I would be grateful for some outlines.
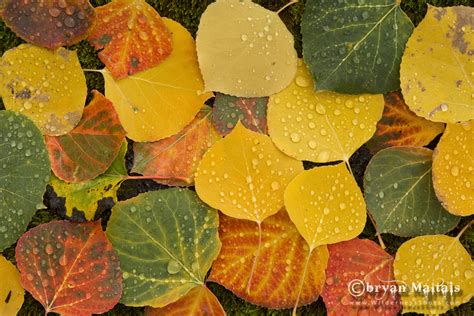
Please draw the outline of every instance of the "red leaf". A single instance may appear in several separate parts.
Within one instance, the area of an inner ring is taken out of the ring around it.
[[[327,308],[328,316],[351,315],[371,315],[375,316],[386,315],[396,315],[401,308],[399,294],[392,295],[389,290],[385,295],[383,291],[378,293],[358,292],[367,288],[366,285],[377,286],[389,286],[396,287],[392,266],[393,261],[393,257],[388,254],[374,242],[369,240],[353,239],[328,246],[330,256],[328,266],[326,271],[327,275],[326,284],[324,289],[321,295]],[[349,288],[353,288],[353,294],[349,293]]]
[[[118,116],[113,107],[112,103],[97,91],[93,91],[94,97],[89,106],[86,107],[82,119],[77,127],[66,135],[56,137],[50,136],[45,136],[53,171],[56,176],[61,179],[68,182],[80,182],[92,179],[103,173],[109,168],[116,157],[125,138],[125,132],[120,123]]]
[[[118,303],[122,292],[122,279],[118,257],[107,238],[101,227],[100,222],[74,223],[66,221],[54,221],[31,229],[19,239],[16,249],[16,259],[21,275],[21,282],[24,288],[34,296],[44,307],[47,313],[52,312],[79,316],[103,313],[109,310]]]

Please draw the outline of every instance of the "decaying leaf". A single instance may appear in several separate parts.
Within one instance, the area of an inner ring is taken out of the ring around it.
[[[364,178],[364,189],[367,206],[377,225],[378,233],[390,233],[405,237],[449,232],[459,223],[460,217],[455,216],[446,211],[437,199],[433,189],[432,176],[432,150],[421,147],[391,147],[383,150],[376,154],[368,164]]]
[[[41,133],[31,120],[20,114],[8,110],[0,112],[0,251],[11,245],[22,235],[36,210],[42,207],[43,197],[50,174],[50,164],[45,144]]]
[[[430,121],[420,117],[411,112],[405,103],[400,92],[393,92],[384,95],[385,104],[384,111],[382,118],[377,124],[377,129],[374,135],[366,145],[373,154],[384,148],[395,146],[423,146],[427,145],[438,135],[444,131],[444,124]]]
[[[200,111],[192,122],[177,134],[168,138],[152,143],[134,143],[134,159],[132,172],[139,173],[148,177],[152,177],[159,183],[175,186],[189,186],[194,184],[194,175],[198,165],[204,154],[220,137],[213,127],[209,119],[211,111],[207,106]]]
[[[433,157],[433,184],[437,196],[446,209],[453,214],[461,216],[466,216],[474,214],[474,161],[473,157],[474,153],[474,120],[456,124],[447,124],[446,130],[436,148]]]
[[[87,315],[105,313],[118,303],[122,290],[122,275],[117,255],[102,230],[100,222],[73,223],[66,221],[53,221],[33,228],[23,235],[18,242],[16,249],[16,258],[21,275],[21,282],[24,288],[37,300],[43,305],[47,313],[53,312],[65,315]]]
[[[57,177],[67,182],[72,182],[76,183],[90,180],[105,172],[111,165],[118,153],[125,138],[125,132],[122,127],[118,117],[111,102],[104,97],[100,92],[94,90],[94,97],[90,104],[85,108],[83,116],[78,125],[71,131],[68,134],[56,137],[50,136],[45,136],[49,154],[52,164],[52,170]]]
[[[371,137],[375,131],[377,122],[382,115],[384,102],[382,95],[347,95],[330,92],[315,92],[312,79],[303,61],[299,59],[297,74],[290,86],[281,92],[270,97],[268,105],[268,123],[270,137],[277,147],[285,153],[300,160],[307,160],[315,162],[324,162],[341,160],[348,161],[351,155]]]
[[[169,19],[163,19],[164,24],[173,34],[174,49],[169,57],[159,65],[147,70],[118,81],[115,81],[110,72],[104,70],[105,86],[106,97],[112,101],[128,137],[139,142],[147,142],[156,141],[176,134],[189,124],[203,106],[205,101],[211,97],[213,93],[203,93],[203,81],[198,67],[194,41],[190,33],[178,23]]]
[[[222,242],[222,249],[212,268],[209,280],[221,284],[238,296],[253,304],[264,306],[273,309],[291,308],[295,305],[298,293],[298,285],[302,280],[305,261],[309,260],[305,280],[300,299],[300,305],[309,304],[317,299],[323,288],[325,277],[325,270],[329,254],[326,246],[317,247],[308,259],[308,246],[298,232],[285,210],[281,210],[276,214],[266,219],[262,224],[262,246],[255,268],[250,294],[245,290],[252,268],[254,254],[257,250],[259,242],[258,229],[257,225],[251,221],[235,219],[221,214],[219,235]]]
[[[116,79],[121,79],[127,76],[147,69],[157,65],[167,58],[171,53],[173,44],[171,31],[167,27],[157,12],[143,0],[114,0],[106,5],[96,8],[97,22],[88,38],[89,42],[99,51],[99,57]]]
[[[408,107],[418,115],[437,122],[447,122],[452,123],[474,119],[474,105],[473,101],[474,89],[473,85],[474,79],[474,73],[472,65],[472,56],[474,52],[474,18],[474,8],[461,6],[439,8],[428,6],[428,11],[425,17],[416,28],[409,40],[402,60],[400,74],[402,92]]]
[[[199,65],[204,78],[206,91],[216,91],[231,95],[243,97],[257,97],[268,96],[284,89],[292,80],[295,73],[297,56],[294,46],[294,39],[276,12],[270,11],[249,0],[218,0],[208,6],[201,17],[196,40]]]
[[[374,242],[367,239],[355,239],[329,245],[329,258],[326,283],[322,296],[329,316],[352,315],[380,315],[384,316],[397,315],[401,307],[399,294],[395,291],[396,285],[394,278],[392,265],[394,259]],[[379,287],[379,291],[366,292],[368,286]]]
[[[61,46],[67,46],[75,44],[79,42],[87,36],[89,30],[95,21],[95,15],[94,10],[88,0],[58,0],[36,1],[5,0],[0,3],[1,16],[6,25],[12,29],[18,36],[35,45],[51,49],[55,49]]]
[[[112,214],[107,227],[107,235],[118,253],[120,258],[124,281],[124,288],[121,303],[131,306],[142,306],[163,307],[180,299],[196,286],[203,285],[207,273],[218,254],[221,246],[218,236],[219,219],[217,211],[202,203],[193,191],[182,189],[174,188],[152,192],[148,192],[131,199],[117,203],[112,210]]]
[[[17,315],[17,313],[20,309],[24,301],[24,291],[22,286],[20,282],[20,275],[18,271],[14,265],[4,257],[0,255],[0,279],[2,280],[0,286],[0,315],[10,316],[11,315]]]
[[[303,56],[317,82],[317,90],[327,90],[353,94],[368,93],[383,93],[399,89],[399,77],[400,61],[407,41],[413,30],[413,24],[406,14],[400,9],[400,0],[388,0],[384,1],[376,0],[343,1],[327,0],[307,0],[302,20]]]
[[[458,238],[441,235],[431,235],[418,237],[408,240],[399,247],[393,265],[395,278],[398,284],[407,288],[401,295],[402,304],[404,313],[413,312],[434,315],[442,314],[455,307],[470,300],[474,292],[474,283],[472,279],[474,275],[474,265],[468,252],[463,247]],[[454,287],[459,287],[455,292]]]
[[[5,52],[0,62],[0,92],[6,109],[14,110],[30,117],[42,131],[44,134],[56,136],[65,134],[72,130],[81,119],[87,93],[86,80],[75,52],[60,48],[54,52],[27,44],[23,44]]]
[[[221,135],[225,136],[231,132],[239,120],[247,129],[264,134],[267,134],[267,118],[266,120],[268,98],[243,98],[235,97],[219,93],[217,92],[213,108],[212,117],[212,122]]]

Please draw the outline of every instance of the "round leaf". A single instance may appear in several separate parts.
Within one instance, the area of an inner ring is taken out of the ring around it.
[[[351,239],[359,235],[365,226],[366,218],[366,206],[361,192],[354,179],[346,168],[344,162],[337,165],[319,167],[304,171],[295,178],[286,188],[284,196],[285,205],[291,219],[312,250],[319,245],[331,244]]]
[[[312,79],[304,63],[299,60],[297,74],[290,86],[278,94],[271,96],[268,105],[268,117],[269,133],[272,140],[280,150],[289,155],[298,159],[316,162],[324,162],[341,160],[348,161],[351,155],[371,137],[375,131],[377,122],[382,116],[384,102],[382,95],[346,95],[329,92],[316,93],[313,88]]]
[[[43,197],[50,174],[50,164],[43,138],[40,131],[27,117],[11,111],[0,111],[0,251],[13,244],[19,238],[26,228],[36,210],[42,206]]]
[[[281,153],[273,144],[268,136],[250,131],[239,122],[232,132],[222,140],[213,145],[204,156],[198,168],[195,180],[196,191],[203,201],[227,215],[232,217],[254,221],[260,223],[266,218],[278,212],[283,206],[283,193],[288,183],[299,173],[303,170],[302,163]]]
[[[243,97],[256,97],[267,96],[279,92],[289,84],[295,74],[297,56],[294,46],[294,39],[276,12],[268,10],[249,0],[219,0],[210,4],[201,17],[196,39],[199,64],[204,78],[206,91],[218,91],[226,94]]]
[[[473,101],[474,89],[473,85],[474,79],[474,74],[472,66],[472,56],[474,52],[474,26],[472,16],[474,16],[474,8],[459,6],[455,7],[439,8],[429,6],[425,17],[417,27],[408,41],[406,50],[402,59],[400,75],[402,92],[409,107],[418,115],[433,121],[454,123],[474,119],[474,105]]]
[[[2,281],[0,287],[0,315],[4,315],[6,316],[13,315],[17,315],[17,313],[20,309],[24,301],[24,291],[21,285],[20,280],[20,275],[18,271],[14,265],[4,257],[0,255],[0,278]]]
[[[458,124],[447,124],[446,130],[436,148],[433,157],[433,184],[437,196],[446,209],[453,214],[461,216],[466,216],[474,214],[474,162],[473,158],[474,154],[474,121],[471,121]]]
[[[364,189],[367,206],[377,225],[379,233],[390,233],[405,237],[448,232],[459,224],[460,218],[447,212],[438,201],[434,192],[431,173],[432,165],[432,150],[420,147],[395,147],[385,149],[376,154],[368,164],[364,178]]]
[[[199,200],[193,191],[174,188],[141,194],[137,197],[117,203],[114,207],[107,228],[107,235],[118,253],[120,258],[124,282],[124,290],[121,302],[130,306],[142,306],[163,307],[178,300],[195,287],[203,284],[206,275],[213,261],[218,255],[221,244],[218,237],[218,230],[219,220],[217,211],[210,208]]]
[[[6,108],[22,113],[30,117],[42,131],[44,134],[56,136],[66,134],[75,127],[81,118],[87,94],[86,80],[75,52],[60,48],[54,52],[27,44],[23,44],[5,52],[0,62],[0,93]]]
[[[317,82],[317,89],[336,91],[342,93],[358,94],[363,93],[382,93],[397,90],[400,84],[399,77],[400,61],[407,41],[413,30],[413,24],[401,9],[398,0],[358,0],[343,1],[327,0],[307,0],[302,20],[303,50],[303,56]]]

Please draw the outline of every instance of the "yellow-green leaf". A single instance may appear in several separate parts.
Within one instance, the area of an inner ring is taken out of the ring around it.
[[[10,316],[11,315],[16,315],[20,309],[24,301],[24,291],[21,285],[20,280],[20,275],[18,271],[15,266],[4,257],[0,255],[0,279],[2,280],[0,284],[0,315]]]

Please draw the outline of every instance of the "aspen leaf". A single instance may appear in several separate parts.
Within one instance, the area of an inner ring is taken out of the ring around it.
[[[52,165],[52,170],[57,177],[67,182],[81,182],[93,179],[107,170],[111,165],[118,153],[125,138],[125,132],[122,127],[111,102],[104,97],[100,92],[94,91],[94,96],[92,101],[85,109],[82,120],[79,123],[72,131],[65,135],[55,137],[51,136],[45,137],[48,150]]]
[[[351,155],[371,137],[375,131],[377,122],[382,116],[384,102],[382,95],[345,95],[332,92],[322,92],[316,93],[313,88],[312,78],[302,60],[299,60],[297,74],[290,86],[281,92],[270,97],[268,105],[268,123],[270,137],[277,147],[285,153],[300,160],[306,160],[316,162],[324,162],[341,160],[348,161]]]
[[[303,39],[303,55],[316,81],[318,90],[327,90],[353,94],[368,93],[382,93],[397,90],[400,84],[399,77],[400,61],[407,41],[413,30],[413,25],[409,18],[401,9],[399,0],[361,0],[357,1],[313,0],[307,0],[301,24]]]
[[[369,315],[396,316],[401,307],[399,293],[391,293],[390,290],[396,286],[394,279],[392,266],[394,258],[371,240],[355,238],[351,240],[329,245],[329,258],[326,283],[322,295],[329,316],[350,315]],[[380,288],[378,292],[365,292],[365,286],[369,285]],[[383,287],[387,288],[386,292],[380,289]]]
[[[444,206],[450,213],[461,216],[466,216],[474,214],[474,162],[473,158],[474,154],[474,120],[456,124],[447,124],[446,130],[436,148],[433,157],[433,183],[436,194],[438,198]]]
[[[474,52],[474,23],[472,17],[474,13],[474,8],[460,6],[441,8],[428,6],[428,11],[425,17],[414,31],[408,42],[407,47],[402,59],[400,75],[402,92],[408,107],[418,115],[426,118],[431,121],[452,123],[474,119],[474,105],[473,101],[474,89],[472,83],[474,79],[474,73],[472,65],[472,56]]]
[[[209,207],[199,200],[195,192],[189,190],[175,188],[145,193],[131,199],[117,203],[112,210],[112,214],[107,227],[107,234],[119,256],[123,273],[124,287],[121,303],[131,306],[142,306],[163,307],[176,301],[184,296],[193,288],[204,284],[205,277],[218,254],[221,246],[218,236],[219,219],[217,211]]]
[[[427,314],[442,314],[455,307],[469,301],[474,293],[474,284],[472,280],[474,273],[474,265],[469,254],[459,241],[458,237],[452,237],[441,235],[431,235],[418,237],[408,240],[399,247],[394,262],[394,273],[397,283],[408,288],[401,295],[403,313],[413,312]],[[450,296],[449,289],[450,285],[459,287],[459,292]],[[438,285],[439,290],[430,291]],[[422,286],[422,290],[413,286]],[[442,293],[443,285],[446,292]]]
[[[374,135],[366,145],[373,154],[384,148],[395,146],[423,146],[427,145],[438,135],[444,131],[444,124],[430,121],[420,117],[411,112],[405,103],[402,96],[399,92],[394,92],[384,95],[385,105],[382,119],[378,122],[376,131]]]
[[[380,151],[372,158],[367,167],[364,178],[364,189],[367,206],[377,225],[378,233],[390,233],[405,237],[449,232],[459,223],[460,217],[455,216],[446,211],[437,199],[433,189],[432,176],[432,150],[421,147],[392,147]]]
[[[20,282],[20,275],[18,271],[15,266],[4,257],[0,255],[0,277],[2,281],[0,288],[0,315],[4,315],[6,316],[13,315],[17,315],[17,313],[20,309],[24,301],[24,291],[22,286]]]
[[[66,221],[53,221],[33,228],[21,237],[16,247],[16,258],[21,275],[21,282],[24,288],[45,307],[45,314],[52,312],[64,315],[73,315],[84,316],[94,314],[100,314],[106,312],[118,303],[122,290],[122,275],[118,258],[115,251],[102,230],[100,222],[73,223]]]
[[[209,119],[211,111],[207,106],[200,111],[192,122],[177,134],[168,138],[152,143],[134,143],[134,159],[132,172],[141,174],[148,177],[153,177],[156,182],[168,185],[181,186],[189,186],[194,184],[194,175],[198,165],[204,154],[220,137],[213,127]]]
[[[258,247],[259,241],[257,224],[250,221],[236,219],[222,215],[220,221],[219,235],[222,242],[222,249],[212,268],[209,280],[221,284],[238,296],[251,303],[273,309],[291,308],[295,305],[299,289],[295,285],[300,284],[304,277],[305,282],[300,295],[300,305],[306,305],[316,300],[321,292],[324,284],[326,267],[329,254],[326,246],[319,246],[310,256],[308,247],[284,209],[266,219],[262,224],[262,246],[260,255],[256,263],[252,286],[249,294],[246,290],[246,285],[251,273],[253,256]],[[306,260],[309,260],[306,275],[302,273]]]
[[[44,134],[56,136],[66,134],[75,127],[81,118],[87,94],[86,80],[75,52],[60,48],[54,52],[27,44],[23,44],[5,52],[0,62],[0,92],[6,109],[14,110],[30,117]]]
[[[51,49],[55,49],[61,46],[69,46],[77,43],[86,37],[89,30],[95,21],[95,17],[94,10],[88,0],[63,0],[29,1],[5,0],[0,6],[2,19],[19,37],[35,45]]]
[[[239,122],[232,132],[227,136],[213,145],[204,156],[199,165],[195,180],[196,192],[203,201],[213,207],[232,217],[254,221],[260,223],[266,218],[278,212],[283,206],[283,193],[288,183],[299,173],[303,170],[302,163],[281,153],[273,144],[268,136],[250,131]]]
[[[289,84],[295,74],[297,57],[294,47],[294,39],[276,12],[270,11],[249,0],[219,0],[210,4],[201,17],[196,39],[197,50],[200,68],[204,78],[206,91],[216,91],[231,95],[243,97],[258,97],[267,96],[279,92]]]
[[[366,222],[366,206],[361,192],[354,179],[346,168],[344,162],[333,166],[323,166],[304,171],[294,178],[286,188],[284,196],[285,206],[291,219],[312,250],[319,245],[331,244],[351,239],[359,235],[362,231]]]
[[[172,34],[156,11],[143,0],[115,0],[105,5],[95,8],[97,16],[97,22],[88,38],[89,42],[99,51],[99,57],[116,79],[121,79],[127,76],[147,69],[157,65],[167,58],[172,50]]]
[[[194,41],[188,31],[178,23],[169,19],[163,19],[164,24],[173,34],[174,49],[169,57],[159,65],[147,70],[118,81],[114,80],[110,72],[103,70],[106,97],[112,101],[128,137],[139,142],[147,142],[156,141],[176,134],[189,124],[203,106],[205,101],[211,97],[213,93],[202,93],[203,84],[197,61]]]

